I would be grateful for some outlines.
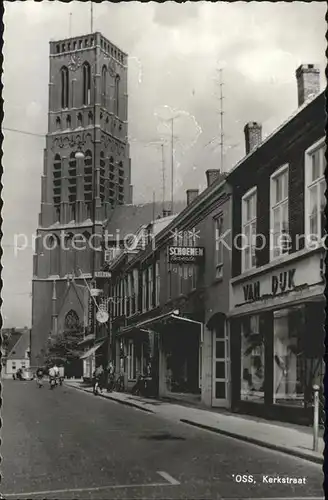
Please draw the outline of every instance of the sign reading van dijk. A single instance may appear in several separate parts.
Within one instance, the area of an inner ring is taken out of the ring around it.
[[[197,247],[175,246],[169,246],[168,249],[169,263],[199,263],[204,260],[205,252],[205,247]]]
[[[231,306],[234,307],[263,300],[277,297],[296,290],[306,288],[323,283],[322,270],[322,256],[318,253],[306,257],[269,270],[264,273],[260,273],[256,276],[233,283],[232,286]]]

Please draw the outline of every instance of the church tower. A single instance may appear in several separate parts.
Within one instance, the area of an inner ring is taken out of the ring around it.
[[[127,117],[128,113],[127,78],[127,55],[98,32],[88,35],[50,42],[50,65],[48,130],[44,155],[44,166],[41,184],[41,210],[39,216],[33,270],[32,329],[32,364],[38,364],[36,357],[45,345],[49,335],[65,327],[59,320],[60,308],[65,308],[65,297],[70,277],[75,276],[77,285],[82,272],[87,279],[93,279],[102,264],[102,252],[94,249],[100,248],[103,225],[115,206],[132,202],[131,169],[129,153]],[[71,309],[83,320],[82,296],[77,292],[75,305],[71,303]]]

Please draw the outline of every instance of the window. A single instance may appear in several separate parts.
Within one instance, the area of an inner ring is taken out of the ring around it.
[[[148,308],[151,309],[152,309],[153,305],[153,291],[154,285],[153,272],[153,268],[151,265],[148,269]]]
[[[91,69],[89,63],[85,62],[83,65],[83,105],[89,105],[91,102]]]
[[[132,314],[136,313],[138,311],[138,307],[139,287],[139,274],[138,269],[134,269],[133,272],[133,287],[132,291],[133,295],[133,312]]]
[[[148,271],[146,270],[145,269],[142,273],[142,310],[143,312],[147,311],[147,277]]]
[[[271,176],[271,186],[270,190],[271,200],[271,231],[272,237],[271,254],[271,258],[275,258],[278,257],[284,253],[288,252],[289,247],[288,234],[288,216],[289,218],[288,209],[288,166],[284,166]]]
[[[107,103],[107,70],[106,66],[103,66],[102,70],[101,89],[101,96],[102,106],[106,107]]]
[[[69,115],[67,115],[66,120],[66,127],[67,129],[71,128],[71,116]]]
[[[242,232],[243,236],[242,245],[242,270],[246,271],[256,266],[256,255],[255,251],[256,247],[256,234],[257,210],[256,206],[257,202],[257,193],[256,188],[254,188],[244,195],[242,199]]]
[[[12,370],[16,370],[16,362],[12,361]]]
[[[316,144],[306,151],[305,160],[305,181],[306,185],[305,200],[305,231],[310,240],[318,241],[324,236],[325,230],[324,210],[325,204],[325,197],[324,195],[326,186],[324,174],[326,165],[325,162],[325,148],[324,139],[320,139]]]
[[[155,285],[156,289],[155,296],[155,304],[157,307],[160,303],[160,264],[158,260],[155,265]]]
[[[59,262],[60,254],[60,242],[57,236],[52,235],[47,242],[50,254],[50,275],[59,275],[60,273],[60,260]]]
[[[119,116],[119,102],[120,84],[120,78],[118,74],[115,78],[115,88],[114,101],[114,105],[115,107],[114,112],[116,116]]]
[[[57,130],[60,130],[61,128],[61,120],[59,116],[56,118],[56,126]]]
[[[77,121],[78,127],[82,127],[83,125],[83,118],[82,113],[78,113],[77,117]]]
[[[23,361],[21,363],[21,368],[24,369],[26,368],[26,363],[27,362]]]
[[[127,282],[126,287],[127,291],[126,296],[127,294],[127,316],[130,316],[132,313],[132,282],[133,276],[132,278],[132,273],[129,273],[127,277]]]
[[[134,344],[133,340],[129,340],[128,345],[128,379],[131,380],[135,380],[136,378],[136,370],[135,353]]]
[[[241,400],[244,400],[263,403],[264,401],[264,347],[264,335],[260,331],[260,326],[259,315],[247,316],[243,321],[241,325]]]
[[[223,243],[220,241],[222,237],[223,233],[223,216],[221,213],[219,216],[214,219],[215,227],[215,260],[216,272],[215,277],[218,278],[222,277],[223,271]]]
[[[68,70],[65,66],[61,68],[61,107],[64,108],[68,108],[69,96],[69,87],[68,74]]]

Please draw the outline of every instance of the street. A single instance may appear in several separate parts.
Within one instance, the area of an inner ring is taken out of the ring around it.
[[[102,499],[208,499],[323,498],[322,484],[323,475],[321,466],[316,464],[205,431],[189,427],[184,424],[167,421],[157,416],[85,393],[66,386],[50,391],[47,384],[39,390],[34,382],[16,382],[6,379],[3,383],[2,481],[1,492],[4,499]],[[268,477],[305,478],[305,484],[268,484]],[[241,479],[238,475],[253,476],[252,483],[236,482]]]

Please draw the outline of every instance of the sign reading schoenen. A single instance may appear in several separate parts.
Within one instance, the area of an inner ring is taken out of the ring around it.
[[[191,247],[173,246],[168,247],[169,261],[171,263],[199,263],[203,261],[205,254],[205,247]]]

